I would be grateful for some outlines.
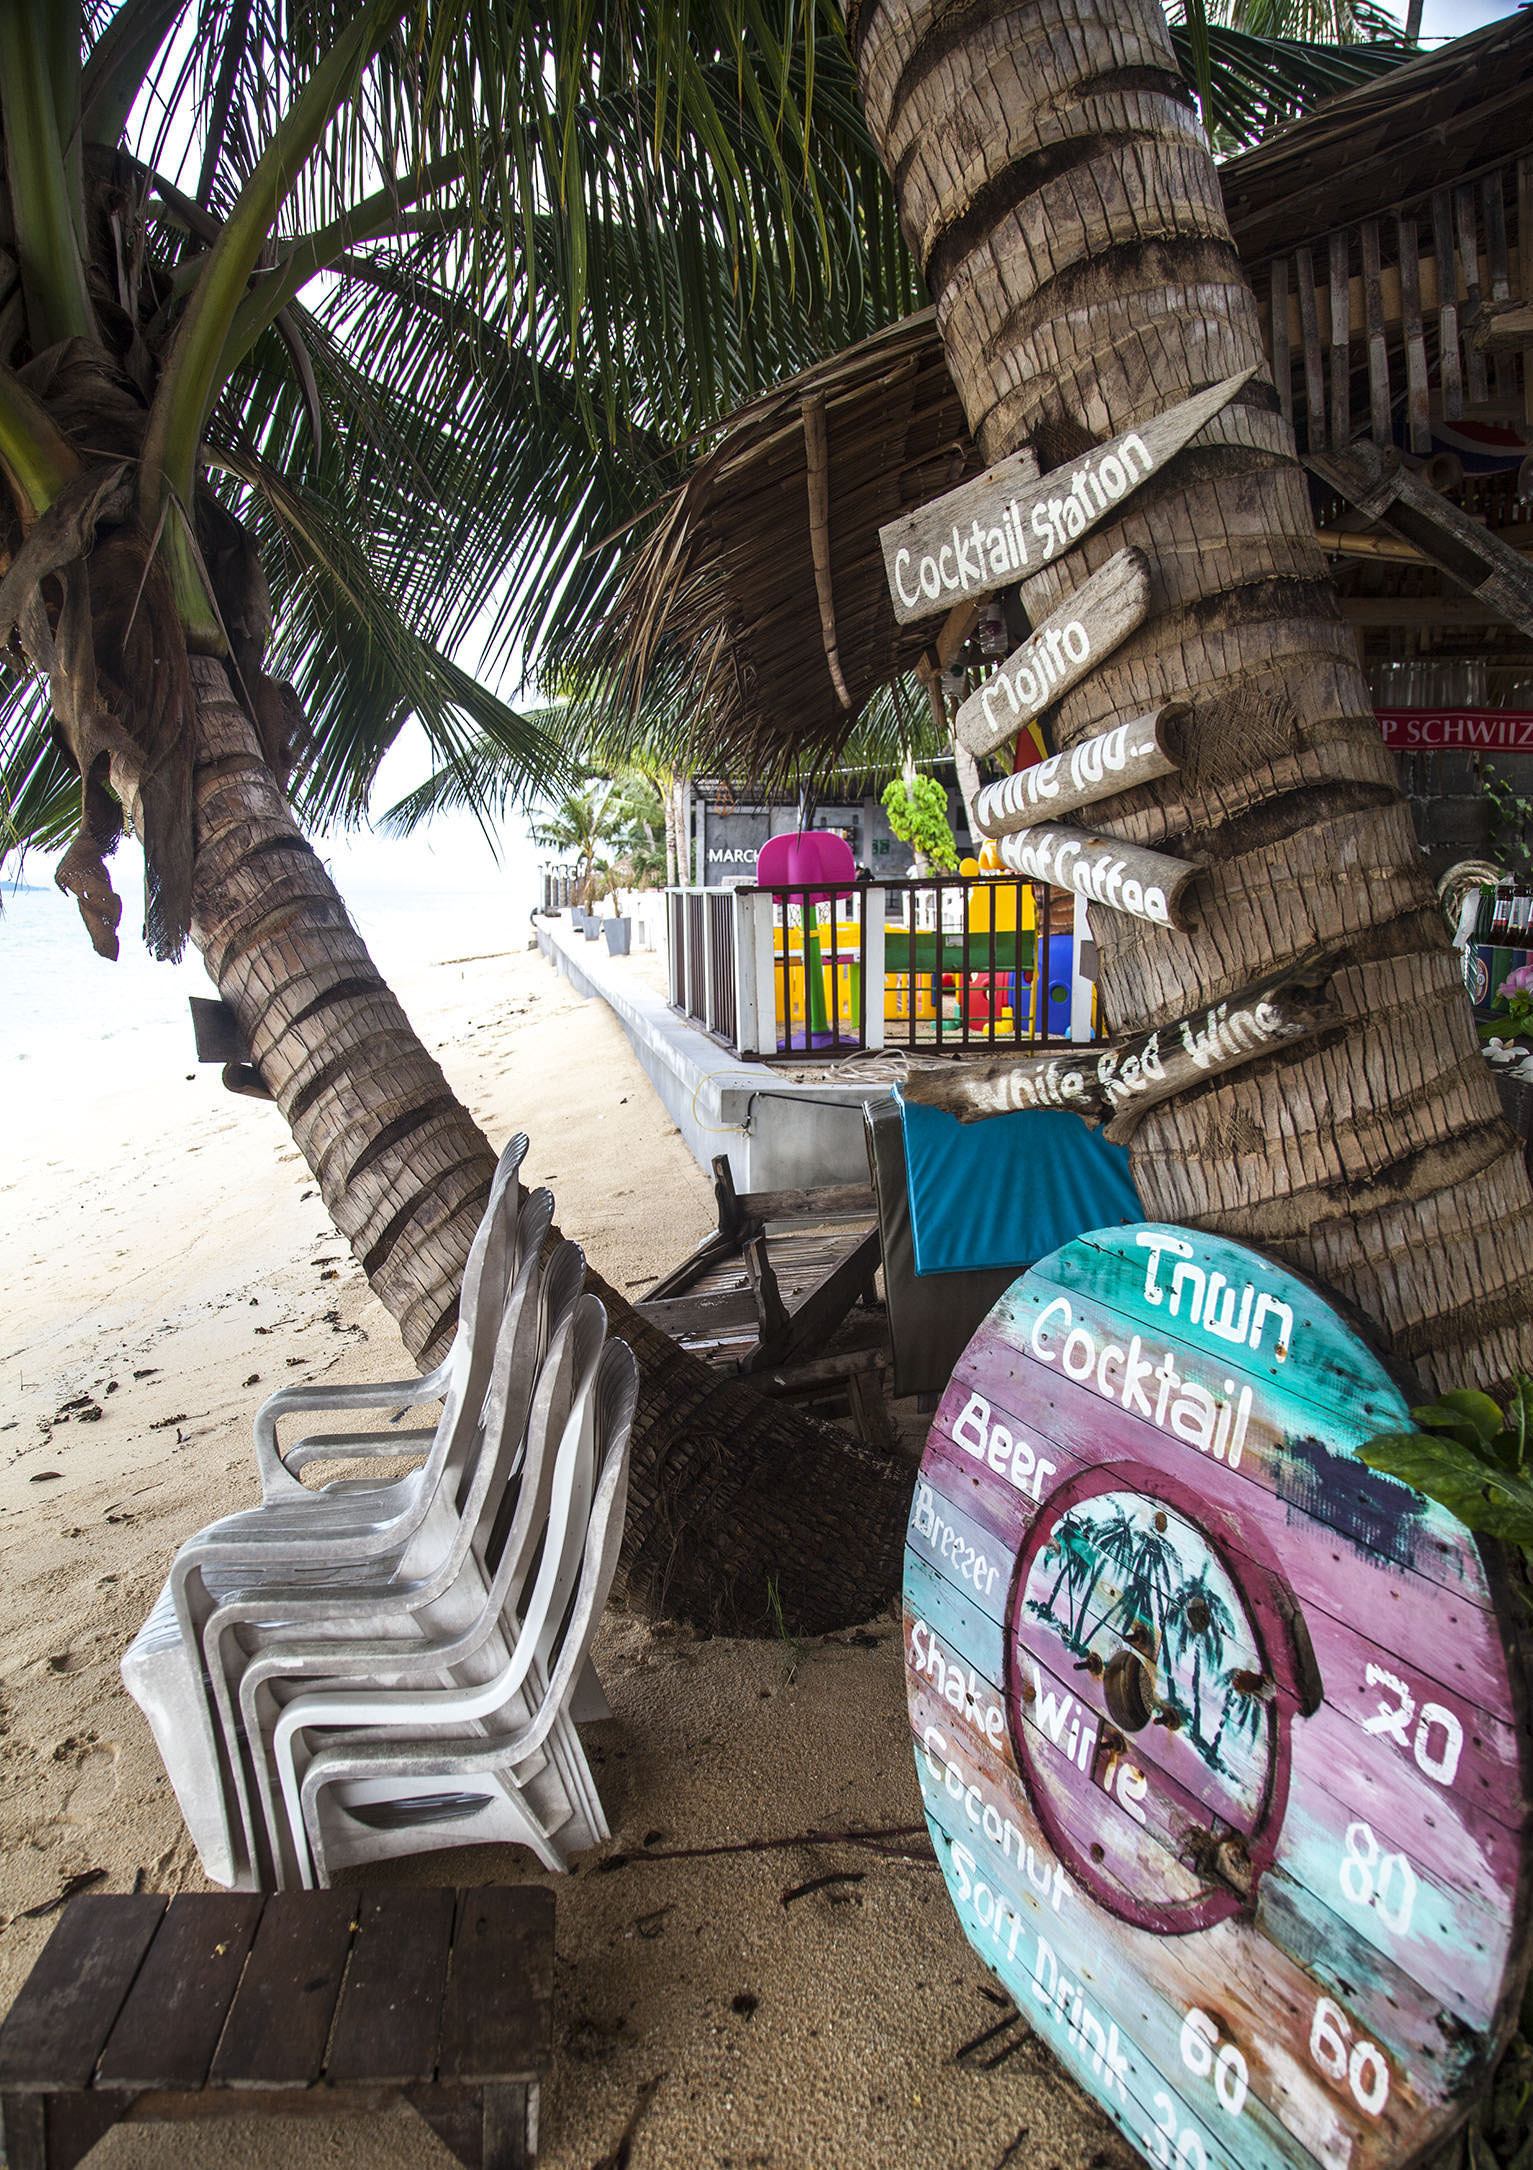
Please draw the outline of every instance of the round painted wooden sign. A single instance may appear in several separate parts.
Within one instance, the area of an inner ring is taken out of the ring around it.
[[[919,1777],[933,1840],[965,1931],[1031,2022],[1151,2162],[1180,2170],[1271,2169],[1397,2170],[1447,2132],[1511,2019],[1528,1939],[1530,1742],[1509,1597],[1455,1518],[1356,1459],[1368,1438],[1408,1422],[1401,1394],[1366,1346],[1311,1287],[1250,1250],[1189,1230],[1142,1224],[1079,1237],[1018,1279],[972,1340],[936,1413],[908,1527],[904,1590],[907,1682]]]

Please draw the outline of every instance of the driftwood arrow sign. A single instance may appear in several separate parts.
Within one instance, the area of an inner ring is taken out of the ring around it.
[[[1179,764],[1179,731],[1188,712],[1185,704],[1173,703],[1140,715],[1080,741],[1066,751],[983,787],[975,802],[975,818],[982,835],[996,840],[1175,772]]]
[[[903,1089],[912,1100],[946,1109],[966,1122],[1027,1108],[1070,1108],[1093,1124],[1106,1122],[1108,1138],[1123,1143],[1150,1108],[1201,1082],[1222,1075],[1287,1042],[1308,1037],[1341,1021],[1340,1007],[1330,990],[1331,967],[1310,965],[1276,975],[1174,1023],[1115,1044],[1020,1057],[1004,1062],[913,1068]]]
[[[1056,824],[1042,824],[999,840],[999,855],[1009,870],[1033,880],[1067,889],[1089,900],[1158,925],[1181,928],[1187,925],[1180,906],[1183,892],[1199,870],[1197,865],[1094,833]]]
[[[952,492],[880,529],[880,540],[897,621],[903,624],[936,614],[960,600],[979,597],[1013,584],[1075,543],[1181,449],[1231,399],[1253,373],[1248,369],[1173,407],[1136,430],[1127,431],[1076,461],[1039,477],[1031,449],[1018,452]]]
[[[1148,609],[1149,569],[1144,552],[1132,547],[1116,553],[1065,600],[961,706],[953,723],[956,740],[978,760],[1009,740],[1028,722],[1061,698],[1142,622]]]

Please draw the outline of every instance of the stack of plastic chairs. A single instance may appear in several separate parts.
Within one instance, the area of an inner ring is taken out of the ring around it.
[[[611,1584],[623,1519],[637,1372],[629,1349],[606,1338],[606,1310],[582,1289],[585,1261],[574,1243],[546,1244],[554,1203],[546,1189],[523,1195],[516,1174],[527,1145],[520,1135],[505,1149],[464,1276],[458,1332],[444,1363],[417,1381],[282,1390],[261,1407],[255,1426],[262,1506],[215,1522],[182,1547],[159,1599],[123,1661],[124,1681],[147,1717],[207,1875],[237,1889],[327,1882],[333,1866],[495,1838],[525,1845],[550,1869],[608,1835],[576,1720],[606,1714],[588,1651]],[[291,1414],[418,1405],[440,1400],[443,1411],[433,1431],[313,1434],[281,1449],[277,1427]],[[389,1482],[349,1478],[312,1490],[300,1481],[308,1462],[415,1449],[422,1457],[410,1474]]]

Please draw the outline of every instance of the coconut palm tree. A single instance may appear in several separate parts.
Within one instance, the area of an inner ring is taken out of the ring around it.
[[[1127,1027],[1171,1021],[1300,959],[1334,963],[1342,1029],[1286,1048],[1149,1113],[1132,1144],[1134,1177],[1148,1214],[1251,1240],[1343,1295],[1430,1385],[1503,1380],[1533,1364],[1533,1195],[1476,1044],[1468,1003],[1356,657],[1315,542],[1306,485],[1266,367],[1256,306],[1230,239],[1215,169],[1154,0],[1023,0],[958,15],[933,0],[862,0],[850,20],[872,134],[896,182],[903,232],[932,291],[949,366],[987,460],[1029,441],[1048,468],[1215,381],[1253,368],[1248,386],[1149,493],[1023,587],[1035,623],[1117,548],[1138,544],[1153,567],[1150,619],[1056,709],[1059,745],[1167,699],[1192,705],[1186,762],[1178,775],[1114,802],[1112,827],[1127,839],[1205,861],[1196,923],[1187,933],[1151,930],[1103,910],[1101,988],[1109,1017]]]
[[[564,751],[453,659],[487,614],[491,662],[595,613],[611,577],[617,536],[674,473],[671,444],[744,396],[911,307],[920,293],[856,106],[850,65],[829,0],[770,15],[746,0],[697,9],[493,11],[450,0],[8,0],[0,10],[0,452],[8,527],[0,615],[14,632],[0,713],[1,839],[67,846],[60,869],[100,950],[114,951],[120,910],[106,862],[124,823],[145,846],[149,945],[167,956],[194,939],[344,1233],[415,1354],[431,1356],[451,1333],[462,1261],[490,1177],[490,1151],[369,960],[298,822],[359,813],[384,749],[412,714],[450,768],[492,745],[523,789],[550,779]],[[794,1625],[868,1611],[896,1572],[901,1487],[886,1465],[816,1426],[791,1423],[691,1364],[611,1298],[644,1368],[629,1564],[640,1587],[704,1618],[745,1611],[768,1623],[767,1576]]]
[[[747,0],[687,11],[489,10],[454,0],[31,0],[0,6],[0,463],[5,485],[0,614],[10,645],[0,729],[8,839],[69,844],[59,868],[100,951],[115,952],[120,911],[106,862],[124,824],[146,853],[149,946],[165,956],[194,941],[345,1235],[416,1356],[432,1357],[451,1335],[462,1263],[494,1166],[489,1147],[384,985],[297,821],[358,812],[391,737],[414,714],[449,767],[490,743],[525,793],[559,776],[564,750],[452,660],[471,627],[493,657],[598,604],[615,557],[586,547],[621,529],[669,477],[667,444],[712,412],[910,306],[916,292],[854,101],[845,51],[821,53],[821,0],[770,17]],[[895,1465],[826,1427],[795,1420],[698,1364],[602,1289],[646,1376],[636,1440],[630,1577],[640,1595],[703,1619],[774,1618],[800,1628],[867,1616],[897,1577],[904,1485]]]

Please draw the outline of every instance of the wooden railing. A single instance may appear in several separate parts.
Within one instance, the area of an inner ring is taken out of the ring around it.
[[[1267,343],[1280,400],[1304,451],[1343,448],[1363,430],[1382,446],[1395,440],[1395,409],[1403,407],[1403,441],[1413,454],[1432,453],[1431,416],[1533,421],[1533,165],[1532,153],[1406,202],[1398,210],[1363,220],[1247,267],[1266,319]]]
[[[670,1004],[747,1059],[801,1061],[893,1046],[937,1053],[1000,1053],[1090,1037],[1091,988],[1077,968],[1073,901],[1043,886],[1016,879],[953,875],[838,888],[680,888],[667,891]]]

